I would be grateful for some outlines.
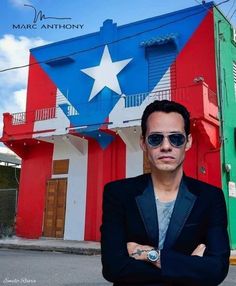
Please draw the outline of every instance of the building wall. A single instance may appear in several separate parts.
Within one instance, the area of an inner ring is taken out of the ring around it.
[[[39,142],[41,143],[32,146],[24,145],[25,152],[25,156],[22,160],[22,164],[18,197],[18,205],[16,221],[16,235],[29,238],[39,238],[42,234],[42,230],[44,210],[45,203],[46,185],[47,180],[51,178],[52,161],[53,149],[53,144],[45,142]]]
[[[175,66],[176,64],[176,77],[175,84],[176,88],[179,88],[192,85],[197,77],[202,77],[212,91],[216,93],[217,91],[216,67],[215,60],[214,24],[214,19],[211,10],[203,20],[181,52],[177,56]],[[218,134],[218,127],[205,122],[204,122],[199,124],[205,127],[198,128],[194,128],[193,123],[191,130],[193,137],[193,146],[187,153],[185,165],[185,170],[187,174],[191,176],[212,184],[221,187],[220,156],[220,148],[211,145],[211,138],[215,138],[214,140],[219,141]],[[194,109],[196,114],[201,112],[196,110],[201,108],[198,96],[204,96],[200,93],[196,94],[196,96],[191,97],[191,101],[188,100],[189,94],[188,94],[182,99],[182,103],[190,110],[192,122],[197,118],[193,112]],[[179,98],[173,94],[172,99],[173,100],[179,101]],[[194,87],[191,92],[194,93]],[[214,164],[211,163],[213,159]]]
[[[56,100],[56,91],[57,89],[55,85],[37,62],[37,61],[31,52],[30,57],[30,65],[28,83],[27,90],[27,94],[26,109],[28,116],[27,120],[30,120],[32,125],[34,122],[34,115],[33,111],[38,109],[47,108],[55,106]]]
[[[192,8],[158,17],[141,21],[118,27],[110,20],[105,21],[99,32],[81,37],[71,39],[31,50],[32,55],[39,64],[41,68],[48,76],[70,103],[78,112],[80,116],[69,116],[70,123],[74,126],[79,126],[88,124],[93,125],[110,120],[110,115],[122,96],[129,98],[138,93],[151,93],[154,83],[148,79],[149,70],[147,50],[153,45],[158,46],[161,51],[162,47],[161,39],[171,37],[176,47],[176,53],[180,53],[194,33],[207,14],[212,14],[209,11],[200,5],[194,9]],[[101,90],[99,90],[97,95],[90,100],[90,96],[94,90],[94,78],[85,73],[85,70],[99,65],[104,54],[109,53],[112,63],[127,61],[127,64],[117,76],[120,87],[120,91],[116,92],[106,86]],[[163,63],[162,69],[156,78],[158,84],[162,77],[168,70],[175,59],[170,56],[167,61]],[[53,62],[51,59],[63,57],[67,56],[64,61]],[[119,41],[114,44],[107,44],[112,41]],[[123,110],[119,113],[124,118]],[[152,40],[157,43],[152,44]],[[187,73],[182,75],[187,77]],[[139,109],[142,111],[143,106]],[[124,123],[123,127],[127,127]]]
[[[236,182],[236,140],[235,136],[236,120],[235,114],[236,106],[236,96],[235,83],[236,77],[234,77],[233,67],[233,63],[236,62],[236,44],[234,39],[233,30],[230,24],[222,14],[216,9],[214,10],[215,22],[215,26],[216,28],[215,33],[217,52],[216,52],[218,68],[218,91],[221,114],[220,112],[221,122],[221,136],[222,140],[221,149],[221,161],[222,185],[227,204],[229,224],[229,231],[232,249],[236,249],[236,191],[234,191]],[[234,184],[232,188],[234,194],[230,193],[230,184]]]
[[[31,63],[37,63],[30,67],[27,101],[28,135],[34,138],[33,145],[26,148],[22,145],[23,162],[20,191],[19,211],[17,223],[18,233],[27,237],[40,236],[42,232],[42,221],[45,198],[46,180],[51,178],[51,166],[53,160],[70,159],[69,169],[64,239],[73,239],[100,240],[99,229],[101,222],[103,187],[107,182],[126,177],[138,175],[143,172],[143,153],[139,147],[140,119],[145,107],[155,99],[172,99],[185,105],[191,112],[191,127],[194,138],[193,148],[188,152],[184,168],[186,174],[221,187],[221,177],[219,139],[219,123],[213,112],[217,113],[217,100],[213,104],[210,99],[209,89],[216,93],[217,89],[214,31],[214,21],[211,4],[206,4],[161,16],[118,27],[110,20],[105,21],[99,32],[36,48],[31,50]],[[33,195],[30,191],[33,181],[33,167],[36,163],[36,171],[41,170],[41,174],[34,183],[37,193]],[[35,217],[29,220],[37,201],[39,202]],[[200,77],[205,81],[198,83],[193,81]],[[42,168],[43,160],[47,160],[46,168]],[[37,145],[37,140],[46,141]],[[111,74],[115,70],[120,70],[115,74]],[[23,131],[20,138],[26,136]],[[32,208],[27,205],[32,201]],[[35,113],[31,111],[39,110]]]
[[[125,157],[126,162],[125,169],[126,171],[125,176],[126,178],[133,177],[138,175],[143,174],[143,152],[141,149],[140,144],[141,128],[139,127],[133,127],[129,128],[125,128],[119,131],[119,136],[121,137],[125,144],[126,150],[126,159]]]
[[[88,144],[86,140],[77,139],[71,140],[65,136],[65,137],[60,136],[54,139],[54,143],[53,160],[58,160],[69,159],[69,169],[68,174],[58,175],[52,175],[52,179],[61,178],[67,178],[67,188],[66,207],[65,222],[64,239],[73,240],[84,240],[85,219],[86,199],[87,182],[86,178],[87,174],[88,154]]]
[[[104,185],[109,182],[114,180],[119,179],[125,178],[125,166],[126,150],[125,145],[121,138],[117,135],[110,145],[104,149],[100,146],[96,140],[92,139],[89,140],[88,151],[88,160],[87,183],[87,194],[86,198],[87,202],[86,209],[85,240],[100,240],[100,229],[102,214],[102,200]]]

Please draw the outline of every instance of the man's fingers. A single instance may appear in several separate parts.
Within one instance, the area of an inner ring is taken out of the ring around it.
[[[199,245],[198,245],[194,251],[193,251],[191,255],[193,256],[194,255],[202,257],[206,248],[206,245],[205,244],[201,244]]]

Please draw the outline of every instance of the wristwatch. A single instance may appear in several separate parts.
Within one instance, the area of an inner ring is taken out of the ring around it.
[[[147,260],[150,262],[157,262],[160,258],[160,250],[156,249],[151,249],[151,250],[147,252]]]

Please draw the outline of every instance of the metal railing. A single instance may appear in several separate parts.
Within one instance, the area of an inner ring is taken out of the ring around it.
[[[135,107],[140,106],[143,102],[144,100],[148,100],[148,102],[150,102],[154,100],[157,100],[170,99],[171,93],[171,89],[167,89],[163,90],[158,90],[150,92],[144,93],[135,94],[126,96],[125,99],[125,108]]]
[[[39,109],[35,111],[29,112],[24,112],[16,113],[12,114],[12,125],[16,125],[25,124],[27,120],[27,116],[25,115],[29,115],[32,116],[34,122],[35,121],[40,121],[53,119],[57,117],[57,113],[60,109],[60,107],[51,107],[49,108]],[[79,115],[79,113],[74,106],[70,105],[67,105],[66,108],[66,115],[69,116],[75,116]]]
[[[174,96],[176,99],[181,101],[185,98],[188,98],[192,87],[185,87],[183,88],[175,89],[155,90],[151,92],[135,94],[127,95],[122,97],[124,100],[124,108],[131,108],[140,106],[144,101],[151,102],[157,100],[169,99]],[[12,125],[17,125],[24,124],[28,121],[39,121],[48,120],[52,119],[57,118],[58,114],[61,109],[60,107],[51,107],[49,108],[39,109],[35,111],[29,112],[23,112],[12,114]],[[76,116],[80,114],[75,107],[71,105],[66,105],[63,110],[67,116]],[[208,98],[211,103],[217,107],[217,97],[215,93],[208,88]],[[102,106],[102,102],[100,102],[100,107]]]
[[[12,125],[16,125],[25,124],[26,122],[26,112],[19,112],[21,113],[16,113],[12,114]]]
[[[35,121],[47,120],[50,119],[55,118],[56,111],[56,107],[52,107],[50,108],[40,109],[35,111]]]

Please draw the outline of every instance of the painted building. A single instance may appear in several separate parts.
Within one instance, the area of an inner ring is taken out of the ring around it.
[[[98,32],[36,48],[31,50],[26,112],[15,114],[5,113],[2,141],[22,158],[22,165],[16,227],[17,235],[30,238],[45,236],[77,240],[99,240],[103,186],[107,181],[138,175],[148,171],[148,162],[139,146],[141,116],[144,109],[150,102],[159,99],[172,99],[185,105],[191,111],[191,128],[194,140],[192,149],[188,152],[185,167],[186,174],[218,186],[223,186],[229,208],[235,208],[235,198],[229,197],[228,186],[230,180],[232,189],[236,178],[234,166],[235,162],[235,145],[231,131],[235,129],[235,121],[230,121],[230,115],[235,107],[234,78],[233,68],[235,53],[234,45],[231,41],[231,26],[212,2],[207,4],[117,27],[113,20],[106,20]],[[218,48],[222,33],[216,29],[220,17],[227,29],[227,37],[222,45],[228,45],[231,50],[230,54]],[[236,224],[235,219],[231,218],[230,227],[233,247],[236,242],[236,238],[232,231]],[[230,133],[227,143],[222,147],[222,129]],[[227,106],[221,103],[227,94],[229,102]],[[222,81],[222,75],[227,70],[230,76]],[[226,173],[228,164],[232,166],[230,174]],[[230,123],[224,122],[224,115],[228,118]],[[228,160],[226,154],[231,154]]]
[[[214,12],[215,18],[215,41],[217,65],[218,77],[218,98],[220,122],[221,146],[221,157],[222,179],[222,187],[225,192],[229,222],[229,232],[232,248],[236,249],[236,189],[235,185],[236,181],[236,105],[236,33],[234,28],[230,26],[230,25],[223,15],[216,8]]]

